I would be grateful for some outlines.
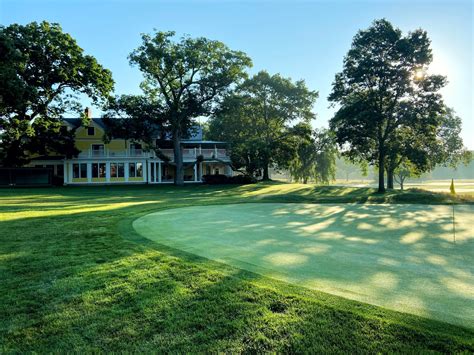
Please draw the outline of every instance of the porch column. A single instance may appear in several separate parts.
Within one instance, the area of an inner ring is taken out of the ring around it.
[[[67,164],[64,160],[63,165],[63,185],[66,185],[68,181],[67,180]]]
[[[162,181],[161,165],[161,162],[158,162],[158,173],[157,171],[158,178],[158,182],[161,183]]]
[[[68,181],[71,182],[72,182],[73,170],[73,165],[70,161],[70,163],[68,163]]]
[[[106,164],[106,182],[110,182],[110,162],[107,161]]]
[[[196,182],[198,181],[197,168],[197,164],[194,164],[194,181]]]
[[[88,183],[91,183],[92,181],[92,163],[88,162],[87,163],[87,179]]]
[[[151,179],[151,165],[152,163],[148,161],[147,160],[147,165],[146,163],[147,168],[147,172],[146,177],[147,175],[147,180],[149,183],[152,182]]]
[[[202,181],[203,171],[203,165],[202,161],[199,165],[199,181]]]
[[[125,162],[124,165],[124,178],[127,183],[129,180],[129,162]]]

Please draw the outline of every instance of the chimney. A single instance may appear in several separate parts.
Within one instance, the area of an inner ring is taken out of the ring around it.
[[[84,113],[85,111],[85,115],[89,118],[92,118],[92,111],[90,107],[86,107]]]

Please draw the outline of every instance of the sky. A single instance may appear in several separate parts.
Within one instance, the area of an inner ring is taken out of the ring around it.
[[[357,31],[369,27],[375,19],[386,18],[405,33],[420,28],[426,30],[431,41],[434,59],[430,72],[447,75],[449,83],[442,91],[445,102],[463,119],[463,140],[469,149],[474,150],[473,93],[474,74],[473,67],[473,4],[470,0],[454,1],[399,0],[395,1],[374,0],[356,1],[339,0],[327,1],[192,1],[110,0],[93,1],[61,0],[0,0],[0,23],[5,26],[14,23],[24,24],[34,21],[46,21],[60,23],[64,31],[72,35],[87,54],[95,56],[100,64],[112,71],[115,82],[115,94],[135,94],[140,92],[139,85],[143,77],[138,69],[130,66],[127,57],[131,51],[140,46],[140,33],[150,33],[155,29],[161,31],[173,30],[179,35],[187,34],[193,37],[202,36],[223,42],[232,49],[243,51],[253,59],[253,67],[249,70],[250,74],[266,69],[270,74],[279,73],[294,80],[304,79],[310,89],[319,91],[319,98],[313,109],[317,116],[313,126],[326,127],[334,112],[327,100],[336,73],[341,71],[343,59]]]

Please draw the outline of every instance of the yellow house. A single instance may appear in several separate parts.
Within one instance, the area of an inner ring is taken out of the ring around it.
[[[89,127],[82,127],[80,119],[64,118],[64,124],[70,129],[74,129],[76,134],[76,146],[80,152],[77,157],[69,159],[57,156],[37,157],[32,160],[30,166],[52,168],[55,176],[63,179],[64,185],[87,184],[156,184],[173,183],[175,174],[174,157],[171,141],[157,139],[155,144],[168,159],[164,161],[158,157],[154,150],[148,151],[144,150],[142,145],[121,139],[114,139],[108,143],[104,143],[103,138],[105,127],[103,120],[99,118],[91,118]],[[189,139],[182,141],[183,153],[183,160],[185,167],[184,180],[188,183],[197,183],[202,182],[202,176],[208,174],[221,174],[232,175],[229,158],[227,154],[225,142],[209,141],[202,140],[202,131],[199,126],[196,134],[192,135]],[[198,159],[199,155],[203,159]]]

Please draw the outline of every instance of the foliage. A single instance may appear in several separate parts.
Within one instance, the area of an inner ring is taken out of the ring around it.
[[[336,179],[345,179],[347,182],[351,179],[362,179],[368,177],[368,165],[366,161],[362,161],[358,164],[355,164],[345,157],[338,153],[338,157],[336,159]]]
[[[0,131],[2,131],[2,148],[0,158],[4,165],[18,166],[26,163],[32,154],[45,154],[50,152],[73,157],[78,152],[74,146],[74,132],[65,130],[60,119],[61,115],[72,110],[81,115],[82,111],[76,94],[84,94],[90,97],[95,104],[103,103],[113,88],[112,72],[102,67],[91,55],[85,55],[74,39],[68,34],[64,33],[58,24],[45,22],[39,23],[33,22],[26,25],[13,24],[7,27],[0,26]]]
[[[437,132],[438,144],[430,156],[433,165],[440,165],[455,168],[461,164],[468,165],[472,159],[472,153],[465,147],[461,137],[462,121],[460,117],[456,115],[454,110],[446,106],[444,111],[440,116],[440,124]]]
[[[212,185],[221,184],[237,184],[241,185],[250,184],[256,183],[257,181],[254,177],[247,175],[237,175],[230,177],[226,175],[218,174],[212,175],[203,175],[202,178],[204,184]]]
[[[310,124],[301,123],[291,128],[291,134],[296,141],[295,156],[289,164],[289,172],[292,178],[298,182],[302,182],[306,184],[308,180],[312,180],[316,183],[321,183],[326,184],[335,179],[335,173],[336,167],[335,163],[337,154],[337,149],[332,134],[325,129],[312,131]]]
[[[442,76],[426,74],[426,70],[432,59],[429,39],[426,32],[420,29],[403,36],[401,31],[386,20],[376,20],[370,28],[358,32],[353,41],[352,46],[344,60],[343,72],[337,74],[328,100],[341,105],[329,125],[336,133],[337,141],[344,150],[344,155],[353,161],[364,160],[379,167],[379,192],[385,191],[384,176],[386,161],[392,150],[409,143],[422,146],[431,144],[436,138],[436,131],[440,123],[438,118],[443,106],[439,89],[445,85],[446,79]]]
[[[166,126],[167,122],[165,122],[162,113],[162,107],[157,103],[148,98],[143,95],[122,95],[122,96],[111,98],[106,108],[107,110],[103,118],[106,126],[104,140],[108,142],[115,138],[119,138],[129,140],[134,143],[144,144],[144,150],[154,150],[157,155],[164,161],[169,161],[168,157],[162,153],[155,143],[156,139],[165,137],[167,133]]]
[[[129,55],[130,63],[138,66],[145,78],[141,86],[147,99],[155,104],[171,134],[174,147],[174,161],[176,165],[176,185],[183,185],[183,179],[184,173],[181,140],[193,125],[196,117],[210,114],[220,102],[223,96],[231,89],[232,85],[246,77],[244,70],[252,64],[250,59],[242,52],[231,50],[221,42],[211,40],[201,37],[195,39],[185,36],[173,42],[174,32],[157,32],[151,35],[146,34],[142,35],[142,44]]]
[[[418,177],[423,173],[419,170],[417,168],[410,160],[406,159],[404,159],[397,167],[394,171],[394,178],[396,182],[400,184],[400,189],[403,190],[404,188],[404,183],[406,179],[412,177],[410,178]]]
[[[231,149],[231,158],[236,169],[244,168],[247,174],[255,176],[262,175],[264,180],[269,179],[268,170],[270,166],[286,168],[294,155],[293,143],[289,124],[296,120],[308,122],[315,117],[311,110],[318,95],[316,91],[310,91],[303,80],[293,83],[290,78],[285,78],[277,74],[271,76],[266,71],[261,71],[246,81],[236,89],[235,93],[226,98],[221,108],[210,120],[209,133],[211,138],[229,142]]]
[[[436,128],[435,134],[428,139],[421,139],[415,135],[429,135],[432,128],[423,131],[419,130],[411,134],[407,133],[407,129],[400,128],[396,130],[395,136],[398,137],[391,142],[387,162],[386,169],[388,177],[388,187],[393,188],[393,183],[390,184],[392,176],[399,165],[408,160],[411,167],[409,170],[416,171],[416,176],[432,170],[438,165],[448,166],[454,168],[463,162],[465,166],[470,163],[471,154],[464,146],[463,141],[460,135],[462,126],[462,122],[460,117],[456,116],[454,110],[445,106],[437,118],[438,124]]]

